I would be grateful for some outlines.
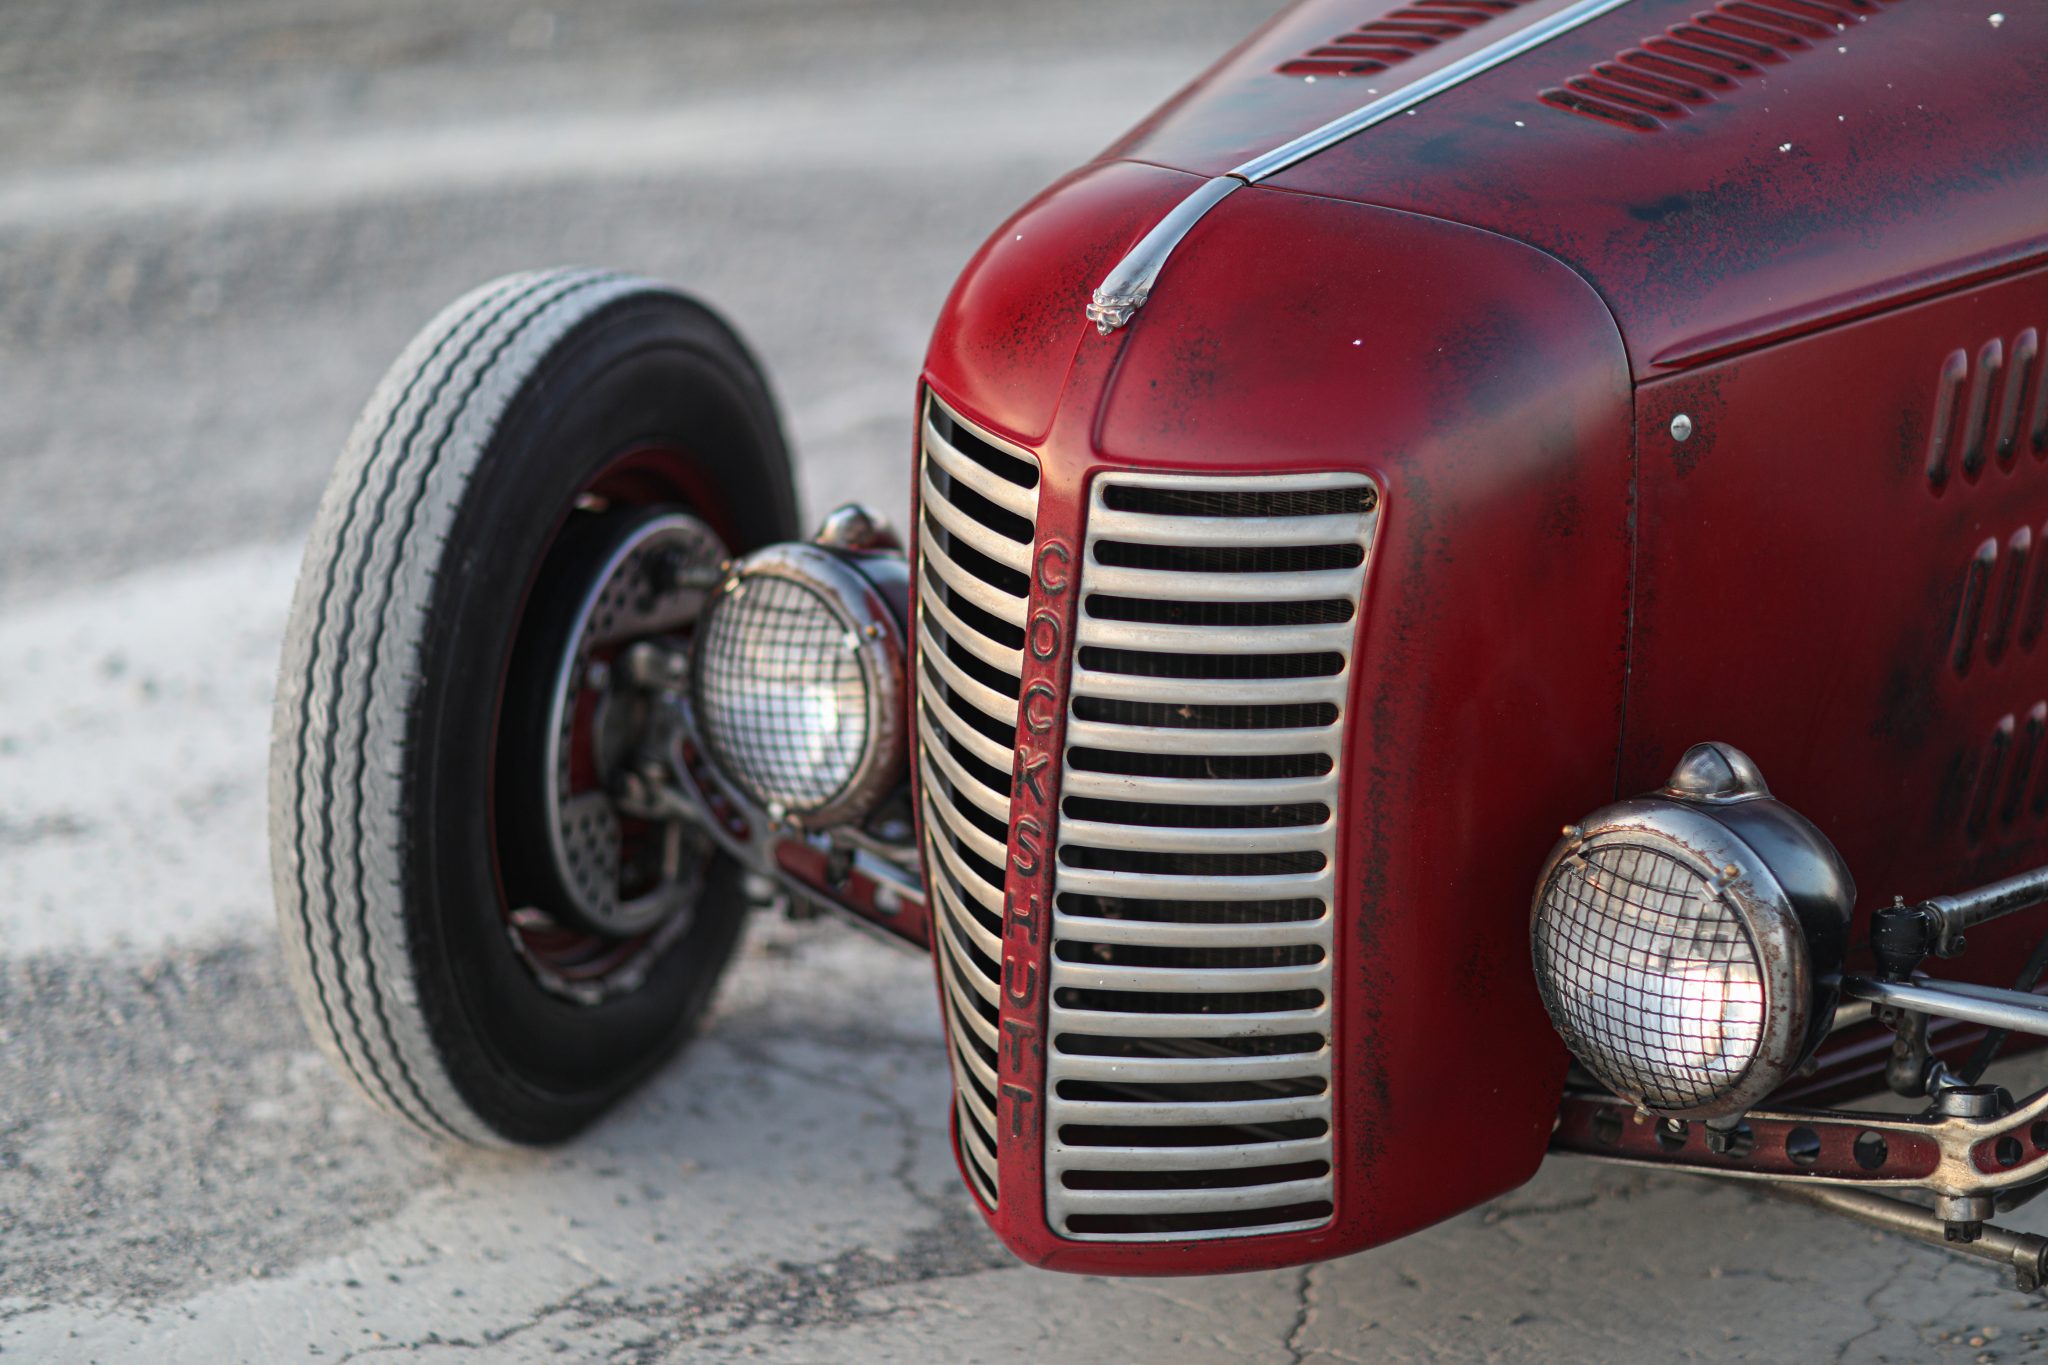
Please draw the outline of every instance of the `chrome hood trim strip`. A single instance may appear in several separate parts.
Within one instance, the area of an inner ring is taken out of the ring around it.
[[[1579,0],[1460,59],[1263,154],[1206,183],[1186,198],[1137,243],[1095,290],[1085,313],[1104,336],[1127,324],[1148,298],[1173,250],[1203,215],[1242,185],[1254,185],[1362,132],[1615,10],[1632,0]]]

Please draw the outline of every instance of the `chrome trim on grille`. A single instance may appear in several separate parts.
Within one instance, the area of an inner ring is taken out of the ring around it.
[[[975,1189],[991,1207],[997,1205],[996,1078],[1004,872],[1023,632],[1026,619],[1029,562],[1038,506],[1037,458],[971,426],[929,395],[921,425],[917,601],[916,733],[927,873],[955,1089],[959,1144]],[[1014,630],[1014,643],[996,636]]]
[[[1061,793],[1048,1019],[1046,1197],[1051,1229],[1075,1240],[1149,1241],[1244,1236],[1317,1228],[1334,1216],[1333,913],[1346,702],[1363,585],[1377,521],[1378,489],[1361,475],[1199,476],[1122,473],[1098,477],[1091,490]]]

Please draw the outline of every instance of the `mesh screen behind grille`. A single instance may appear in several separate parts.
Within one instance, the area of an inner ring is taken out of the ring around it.
[[[1152,651],[1090,647],[1080,651],[1082,666],[1094,671],[1156,677],[1232,679],[1243,680],[1259,678],[1330,676],[1342,670],[1345,656],[1333,652],[1266,655],[1187,655]]]
[[[1324,775],[1334,768],[1334,760],[1326,753],[1221,754],[1136,752],[1076,747],[1069,752],[1069,766],[1086,771],[1197,779],[1234,779],[1310,777]]]
[[[1364,548],[1355,544],[1302,546],[1244,546],[1234,547],[1155,545],[1102,541],[1093,546],[1096,561],[1109,566],[1187,573],[1298,573],[1354,568],[1364,561]]]
[[[1047,1208],[1056,1231],[1080,1239],[1150,1240],[1243,1235],[1314,1227],[1333,1215],[1332,908],[1343,706],[1377,491],[1362,478],[1324,475],[1269,479],[1118,475],[1099,478],[1091,496],[1057,853],[1048,1088]]]
[[[1063,813],[1072,819],[1128,825],[1158,825],[1192,829],[1209,828],[1246,828],[1321,824],[1330,817],[1330,808],[1318,802],[1217,807],[1117,801],[1103,798],[1070,798],[1063,802]]]
[[[1148,599],[1090,593],[1085,602],[1088,614],[1099,619],[1186,626],[1248,628],[1310,624],[1335,624],[1350,620],[1353,604],[1340,598],[1282,601],[1188,601]],[[1244,642],[1255,647],[1256,641]]]
[[[1081,719],[1119,725],[1189,729],[1250,729],[1319,728],[1335,724],[1339,714],[1336,702],[1266,705],[1217,705],[1188,702],[1150,702],[1094,697],[1077,697],[1074,714]]]
[[[920,466],[917,735],[922,819],[945,1019],[954,1073],[959,1144],[970,1179],[984,1201],[994,1207],[999,1197],[996,1082],[1004,854],[1029,580],[1025,571],[1035,531],[1037,462],[973,430],[935,399],[927,399]]]
[[[1211,901],[1097,896],[1069,893],[1058,896],[1058,907],[1064,915],[1106,919],[1197,924],[1267,924],[1319,919],[1325,909],[1323,900],[1297,897],[1288,899]]]
[[[1296,490],[1203,488],[1138,484],[1110,484],[1100,490],[1102,504],[1112,510],[1162,516],[1234,518],[1285,518],[1315,516],[1361,515],[1374,509],[1377,494],[1370,484],[1358,483],[1347,486]]]

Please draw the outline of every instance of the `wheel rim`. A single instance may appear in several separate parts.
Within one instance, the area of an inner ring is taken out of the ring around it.
[[[684,509],[695,480],[686,457],[673,450],[638,449],[611,460],[582,489],[564,515],[527,591],[501,687],[492,823],[502,912],[511,946],[544,991],[580,1005],[598,1005],[639,989],[657,963],[687,938],[715,851],[707,838],[684,822],[655,820],[623,811],[612,789],[662,724],[647,696],[618,667],[625,650],[644,640],[686,640],[709,594],[705,585],[727,559],[725,541],[711,525]],[[538,668],[530,650],[537,634],[548,647]],[[508,779],[518,817],[507,820]],[[526,705],[505,704],[524,692]]]

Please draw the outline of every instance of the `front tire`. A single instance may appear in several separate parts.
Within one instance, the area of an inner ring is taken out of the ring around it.
[[[796,534],[796,497],[775,407],[757,366],[733,332],[703,305],[646,281],[586,270],[508,276],[467,295],[431,322],[385,376],[355,428],[316,517],[289,620],[276,703],[271,766],[272,869],[288,969],[314,1037],[375,1103],[435,1136],[484,1143],[548,1143],[571,1136],[639,1082],[686,1038],[734,948],[744,907],[731,861],[710,855],[686,926],[653,952],[642,939],[611,941],[549,918],[528,872],[532,851],[508,805],[522,779],[507,757],[531,749],[525,706],[541,616],[594,520],[681,513],[701,520],[734,553]],[[555,961],[589,973],[636,953],[633,976],[612,988],[564,992]]]

